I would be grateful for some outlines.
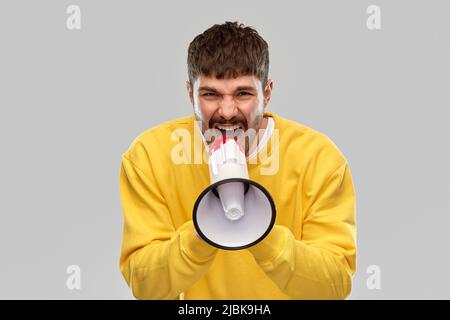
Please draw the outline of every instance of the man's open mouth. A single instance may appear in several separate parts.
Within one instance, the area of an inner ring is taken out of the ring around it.
[[[215,129],[220,130],[220,133],[221,131],[223,137],[232,138],[237,137],[239,133],[244,131],[244,127],[242,125],[238,124],[232,125],[227,125],[217,124],[212,127]]]

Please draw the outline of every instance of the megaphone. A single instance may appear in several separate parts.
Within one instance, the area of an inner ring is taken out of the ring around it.
[[[223,137],[215,140],[210,150],[209,160],[210,186],[201,192],[194,205],[193,212],[193,223],[199,236],[209,244],[218,248],[228,250],[235,250],[247,248],[254,245],[264,239],[270,232],[275,222],[276,214],[276,208],[270,193],[261,185],[249,179],[245,154],[240,148],[235,139]]]

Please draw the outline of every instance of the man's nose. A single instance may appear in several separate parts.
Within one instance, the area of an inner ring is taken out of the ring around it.
[[[238,109],[235,100],[231,97],[223,97],[219,107],[219,112],[218,110],[219,115],[228,120],[238,115]]]

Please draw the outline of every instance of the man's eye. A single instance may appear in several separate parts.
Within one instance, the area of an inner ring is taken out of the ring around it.
[[[237,94],[240,96],[252,95],[251,94],[251,93],[243,91],[242,91]]]
[[[214,96],[217,94],[210,92],[206,93],[204,93],[203,96]]]

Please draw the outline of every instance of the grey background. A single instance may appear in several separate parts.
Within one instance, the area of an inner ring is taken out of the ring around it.
[[[269,43],[271,63],[270,77],[275,81],[269,110],[312,127],[328,135],[349,159],[357,193],[358,225],[358,268],[351,299],[450,298],[449,201],[449,119],[450,25],[448,1],[219,1],[3,1],[0,5],[0,214],[0,298],[79,299],[132,299],[118,268],[122,227],[122,215],[118,185],[120,156],[139,133],[163,121],[192,113],[185,90],[187,47],[192,38],[213,24],[237,20],[256,28]],[[66,28],[66,7],[75,3],[81,7],[82,30],[70,31]],[[371,3],[381,7],[382,30],[368,31],[366,9]],[[73,264],[81,266],[82,290],[68,290],[66,268]],[[369,290],[366,284],[370,264],[381,267],[381,290]]]

